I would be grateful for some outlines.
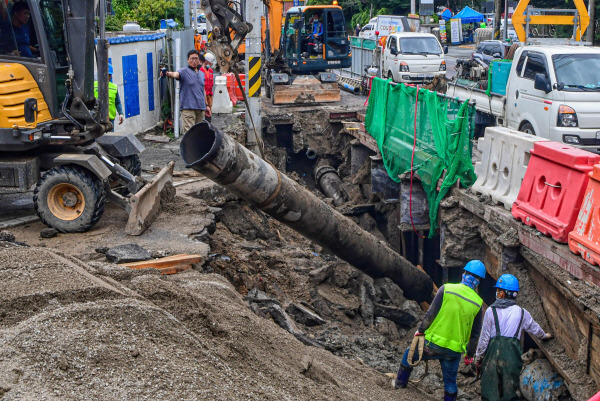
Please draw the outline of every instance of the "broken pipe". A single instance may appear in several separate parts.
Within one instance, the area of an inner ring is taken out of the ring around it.
[[[314,195],[261,159],[238,143],[229,136],[224,134],[207,122],[203,122],[194,126],[185,134],[180,146],[182,158],[187,167],[194,169],[235,194],[254,204],[263,211],[313,241],[330,250],[342,259],[374,278],[388,277],[402,288],[406,297],[419,301],[431,301],[433,284],[428,275],[418,269],[383,242],[323,202]]]

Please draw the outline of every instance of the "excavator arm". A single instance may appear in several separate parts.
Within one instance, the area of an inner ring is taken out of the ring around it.
[[[239,59],[238,48],[244,40],[246,34],[252,30],[252,25],[246,22],[240,13],[240,3],[235,1],[227,0],[202,0],[201,5],[206,17],[212,28],[212,36],[207,46],[215,55],[222,73],[226,73],[231,70],[236,71],[244,70],[238,65]]]

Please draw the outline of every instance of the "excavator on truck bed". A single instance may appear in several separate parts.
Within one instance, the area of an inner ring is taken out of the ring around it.
[[[41,221],[60,232],[84,232],[99,221],[105,209],[106,200],[112,201],[130,213],[125,230],[128,234],[139,235],[149,226],[160,212],[160,196],[163,191],[172,192],[172,162],[167,166],[148,184],[142,186],[139,154],[144,148],[134,135],[122,135],[109,132],[113,129],[108,112],[108,43],[104,32],[105,0],[2,0],[0,4],[0,194],[25,193],[34,188],[34,206]],[[94,64],[97,68],[98,98],[94,95]]]
[[[275,105],[318,103],[341,101],[341,97],[336,75],[327,70],[351,67],[351,57],[350,42],[342,9],[336,5],[291,7],[284,15],[282,0],[262,0],[268,10],[262,30],[264,62],[263,79],[266,94]],[[208,21],[212,27],[212,37],[207,48],[216,55],[221,73],[231,70],[238,73],[244,69],[238,64],[238,53],[246,34],[253,29],[252,25],[246,22],[233,2],[226,0],[204,0],[201,4]]]

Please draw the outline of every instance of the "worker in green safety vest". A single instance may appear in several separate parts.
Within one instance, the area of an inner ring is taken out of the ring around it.
[[[520,383],[520,375],[523,363],[522,359],[521,336],[524,329],[531,335],[542,340],[548,340],[552,338],[551,334],[544,331],[527,310],[517,305],[516,299],[520,288],[518,279],[510,274],[502,274],[496,284],[496,300],[485,312],[482,330],[476,354],[475,362],[478,374],[481,369],[481,396],[483,401],[511,401],[520,399],[517,394]]]
[[[118,93],[118,89],[117,85],[112,82],[113,67],[110,63],[108,66],[108,70],[109,86],[108,90],[109,94],[109,118],[113,128],[111,131],[114,131],[114,123],[116,117],[117,111],[119,115],[119,125],[123,123],[124,118],[121,101]],[[97,99],[98,96],[98,83],[96,80],[94,83],[94,94]]]
[[[422,360],[440,360],[444,384],[444,401],[456,401],[458,390],[456,380],[461,357],[465,353],[465,365],[472,363],[481,329],[483,318],[482,306],[483,301],[476,291],[481,280],[485,278],[486,268],[480,260],[473,260],[465,265],[461,283],[457,284],[446,284],[440,287],[432,303],[414,337],[424,336],[425,342]],[[409,348],[404,354],[393,388],[404,388],[408,383],[412,370],[411,364],[417,360],[419,356],[416,352],[410,365],[408,361]]]

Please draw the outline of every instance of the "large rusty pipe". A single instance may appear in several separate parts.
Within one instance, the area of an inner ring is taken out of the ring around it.
[[[194,169],[235,194],[254,204],[266,213],[295,230],[309,239],[330,250],[342,259],[374,278],[389,277],[402,288],[406,297],[419,301],[431,301],[433,284],[428,275],[418,269],[383,242],[323,202],[311,193],[226,135],[207,122],[203,122],[192,127],[183,137],[180,148],[182,157],[187,167]]]
[[[347,195],[342,188],[342,181],[334,168],[324,163],[318,163],[313,172],[317,184],[325,195],[333,200],[333,204],[336,206],[340,206],[341,204],[345,203],[347,199]]]

